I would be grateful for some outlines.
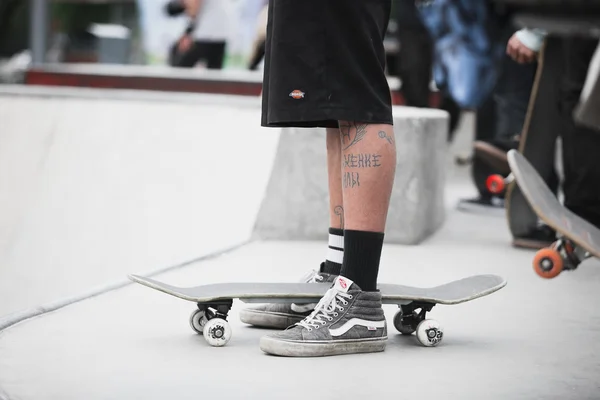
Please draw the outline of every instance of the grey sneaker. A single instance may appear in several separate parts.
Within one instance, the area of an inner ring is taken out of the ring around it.
[[[387,328],[385,316],[382,307],[382,300],[380,291],[368,292],[363,291],[349,279],[339,276],[309,316],[285,331],[262,337],[260,343],[260,347],[263,352],[274,355],[300,357],[323,356],[384,351],[387,343]]]
[[[241,310],[239,314],[241,322],[259,327],[265,328],[284,329],[302,320],[309,315],[314,309],[317,303],[303,304],[292,304],[274,303],[272,304],[267,304],[251,307]],[[333,282],[337,275],[319,272],[313,270],[300,281],[309,283],[313,282],[320,283]]]

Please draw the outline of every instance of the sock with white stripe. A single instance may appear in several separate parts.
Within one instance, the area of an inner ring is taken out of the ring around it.
[[[320,272],[328,273],[335,275],[339,275],[341,270],[343,258],[344,239],[343,235],[344,233],[343,229],[329,228],[329,237],[328,250],[326,260],[323,265]]]

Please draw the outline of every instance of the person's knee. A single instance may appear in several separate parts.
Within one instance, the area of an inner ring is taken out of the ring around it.
[[[379,141],[383,141],[393,146],[395,151],[395,143],[393,126],[389,124],[374,123],[370,123],[354,121],[345,121],[339,120],[339,130],[342,146],[344,150],[349,148],[360,142],[369,144]]]

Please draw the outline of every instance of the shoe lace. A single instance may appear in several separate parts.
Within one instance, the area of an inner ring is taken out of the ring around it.
[[[344,311],[344,306],[348,304],[347,299],[353,299],[351,294],[341,292],[333,288],[330,288],[319,302],[312,313],[303,320],[295,324],[304,327],[309,331],[313,329],[319,329],[319,327],[329,322],[333,321],[333,319],[339,315],[338,311]]]

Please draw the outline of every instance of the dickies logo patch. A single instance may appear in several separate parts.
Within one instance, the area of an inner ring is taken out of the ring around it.
[[[305,93],[300,90],[293,90],[289,95],[291,98],[296,99],[302,99],[305,97]]]

